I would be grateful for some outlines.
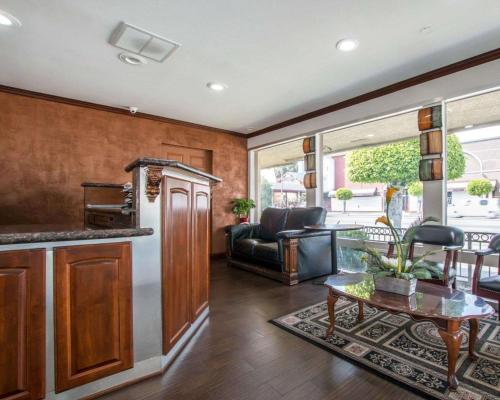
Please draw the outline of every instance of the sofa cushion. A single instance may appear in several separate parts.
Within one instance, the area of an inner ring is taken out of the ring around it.
[[[267,208],[263,212],[260,220],[260,238],[269,241],[276,241],[276,234],[284,229],[287,220],[287,216],[289,212],[289,209]]]
[[[326,209],[319,207],[311,207],[307,208],[293,208],[289,211],[285,228],[287,230],[303,229],[304,226],[309,225],[324,224],[326,216]]]
[[[278,242],[270,242],[264,243],[262,242],[255,245],[254,250],[254,256],[259,259],[271,263],[276,264],[280,264],[280,259],[278,247]]]
[[[500,275],[495,275],[497,276],[486,277],[488,278],[482,278],[479,282],[479,287],[482,289],[496,292],[500,293]]]
[[[247,238],[245,239],[240,239],[235,241],[234,245],[234,249],[233,251],[242,255],[251,257],[254,256],[254,249],[256,245],[257,244],[263,241],[259,239],[253,239]]]

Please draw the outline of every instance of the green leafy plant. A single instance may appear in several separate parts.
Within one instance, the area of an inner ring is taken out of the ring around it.
[[[367,247],[358,249],[364,251],[367,255],[366,259],[368,267],[368,271],[376,276],[386,276],[409,280],[414,278],[425,279],[431,279],[431,274],[425,265],[418,264],[427,256],[436,252],[436,250],[431,250],[420,256],[413,259],[409,259],[409,252],[410,246],[414,238],[418,227],[427,223],[438,221],[433,217],[429,217],[422,220],[418,220],[408,228],[403,238],[398,230],[393,226],[389,216],[389,205],[398,189],[389,186],[386,196],[386,212],[384,216],[377,218],[376,223],[382,223],[390,228],[393,239],[394,247],[396,251],[396,255],[395,259],[390,259],[383,257],[377,250]]]
[[[342,200],[343,202],[343,210],[345,213],[346,209],[346,201],[350,200],[353,196],[353,192],[350,189],[342,187],[343,188],[339,188],[335,191],[335,195],[338,200]]]
[[[412,139],[395,143],[391,143],[373,147],[363,148],[347,153],[347,175],[350,181],[362,183],[385,183],[394,186],[406,186],[413,182],[419,181],[419,173],[420,149],[419,139]],[[461,177],[465,171],[465,158],[462,147],[457,137],[453,134],[447,136],[447,152],[448,158],[447,167],[448,179],[451,180]]]
[[[420,182],[415,182],[411,183],[408,187],[408,194],[409,194],[416,197],[421,197],[423,194],[423,186],[422,182],[418,181]]]
[[[466,189],[468,194],[472,196],[479,196],[477,197],[487,196],[493,190],[493,186],[489,180],[482,178],[480,179],[474,179],[468,182],[467,187]]]
[[[244,216],[248,216],[249,213],[251,209],[256,207],[255,201],[251,199],[243,198],[236,198],[238,199],[233,199],[232,204],[232,211],[236,216],[240,217]]]

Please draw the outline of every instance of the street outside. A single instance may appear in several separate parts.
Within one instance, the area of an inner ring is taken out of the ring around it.
[[[452,218],[448,217],[448,225],[459,227],[465,231],[470,232],[492,232],[496,233],[500,232],[500,218],[490,219],[483,217],[474,217]],[[333,224],[337,223],[350,224],[359,224],[369,226],[375,226],[375,220],[382,214],[377,212],[355,213],[328,212],[326,223]],[[414,213],[403,213],[403,228],[409,226],[418,216]],[[376,225],[382,227],[384,225]]]

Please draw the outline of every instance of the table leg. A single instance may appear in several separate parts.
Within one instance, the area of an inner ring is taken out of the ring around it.
[[[362,322],[364,319],[364,303],[362,301],[358,301],[358,314],[357,318],[358,322]]]
[[[331,231],[331,269],[332,274],[337,274],[338,272],[337,263],[337,259],[336,238],[336,231]]]
[[[478,357],[477,353],[475,351],[475,346],[477,338],[477,336],[479,328],[479,323],[478,319],[470,319],[468,320],[469,324],[469,351],[468,355],[472,360],[476,360]]]
[[[327,300],[328,309],[329,317],[329,327],[327,331],[327,337],[332,335],[333,333],[335,322],[335,304],[337,301],[339,297],[333,293],[333,292],[330,288]]]
[[[458,386],[459,382],[456,376],[456,363],[458,358],[462,337],[462,333],[460,329],[460,321],[449,320],[447,323],[447,329],[439,328],[438,332],[444,341],[447,348],[448,354],[448,385],[451,390],[455,390]]]

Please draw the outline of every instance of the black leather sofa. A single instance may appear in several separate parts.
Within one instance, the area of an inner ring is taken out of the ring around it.
[[[302,228],[307,225],[323,224],[326,217],[326,209],[319,207],[286,209],[268,208],[263,211],[259,224],[244,224],[227,226],[225,230],[226,234],[227,253],[229,265],[252,271],[273,279],[279,280],[288,285],[294,285],[301,281],[324,275],[331,274],[331,245],[329,232],[317,232],[307,231]]]

